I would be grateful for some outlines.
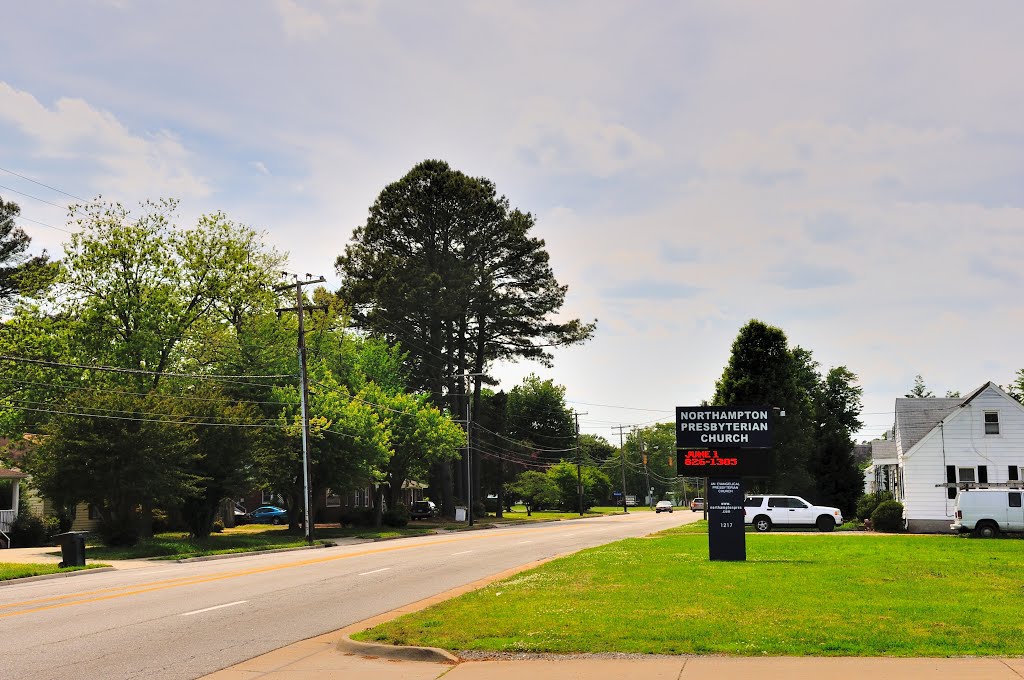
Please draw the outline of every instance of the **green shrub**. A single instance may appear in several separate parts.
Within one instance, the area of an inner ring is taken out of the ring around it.
[[[410,520],[410,515],[407,507],[401,503],[397,503],[394,507],[383,513],[382,523],[386,526],[400,528],[407,526]]]
[[[903,505],[895,500],[887,500],[878,504],[871,516],[871,520],[873,528],[878,531],[889,532],[895,532],[903,529]]]
[[[486,518],[488,513],[487,507],[484,501],[475,501],[473,504],[473,513],[474,518]]]
[[[213,533],[221,533],[224,531],[225,527],[223,520],[221,518],[217,518],[213,523],[212,528]]]
[[[174,528],[170,522],[168,513],[164,510],[159,508],[152,509],[152,533],[155,534],[165,533],[170,531]]]
[[[59,520],[54,517],[41,517],[33,513],[26,512],[18,514],[12,522],[9,534],[11,539],[11,547],[37,547],[47,544],[59,530]]]
[[[856,504],[856,517],[860,520],[869,519],[877,506],[883,501],[894,500],[891,492],[881,492],[861,495]]]
[[[341,510],[339,514],[339,522],[342,527],[349,526],[355,526],[358,518],[357,510],[354,508],[346,507]]]

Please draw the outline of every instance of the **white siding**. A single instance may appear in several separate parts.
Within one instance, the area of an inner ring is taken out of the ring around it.
[[[990,385],[968,404],[949,416],[942,427],[937,427],[920,441],[908,454],[900,456],[904,493],[905,517],[910,520],[942,520],[953,517],[954,500],[948,499],[945,488],[934,486],[946,482],[946,466],[967,467],[976,468],[986,466],[989,483],[1009,482],[1009,466],[1024,467],[1024,407],[994,388]],[[999,435],[985,435],[984,414],[993,411],[999,414]]]

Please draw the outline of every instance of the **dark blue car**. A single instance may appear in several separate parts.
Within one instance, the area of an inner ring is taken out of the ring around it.
[[[249,523],[267,523],[276,525],[289,523],[287,510],[274,506],[261,506],[245,515]]]

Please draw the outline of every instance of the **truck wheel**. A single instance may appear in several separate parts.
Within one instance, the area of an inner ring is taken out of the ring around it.
[[[975,531],[975,535],[981,538],[992,538],[998,535],[999,531],[998,525],[990,521],[976,523]]]
[[[816,524],[818,531],[823,532],[832,532],[835,528],[835,523],[831,516],[827,515],[823,515],[818,517]]]
[[[754,519],[753,524],[757,532],[769,532],[772,527],[772,523],[769,517],[763,516],[759,516]]]

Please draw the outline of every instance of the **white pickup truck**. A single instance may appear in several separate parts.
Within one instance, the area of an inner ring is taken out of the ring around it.
[[[971,532],[980,537],[994,537],[1003,531],[1010,532],[1024,532],[1024,510],[1021,490],[995,489],[972,489],[961,491],[957,497],[955,519],[950,528],[961,533]]]

